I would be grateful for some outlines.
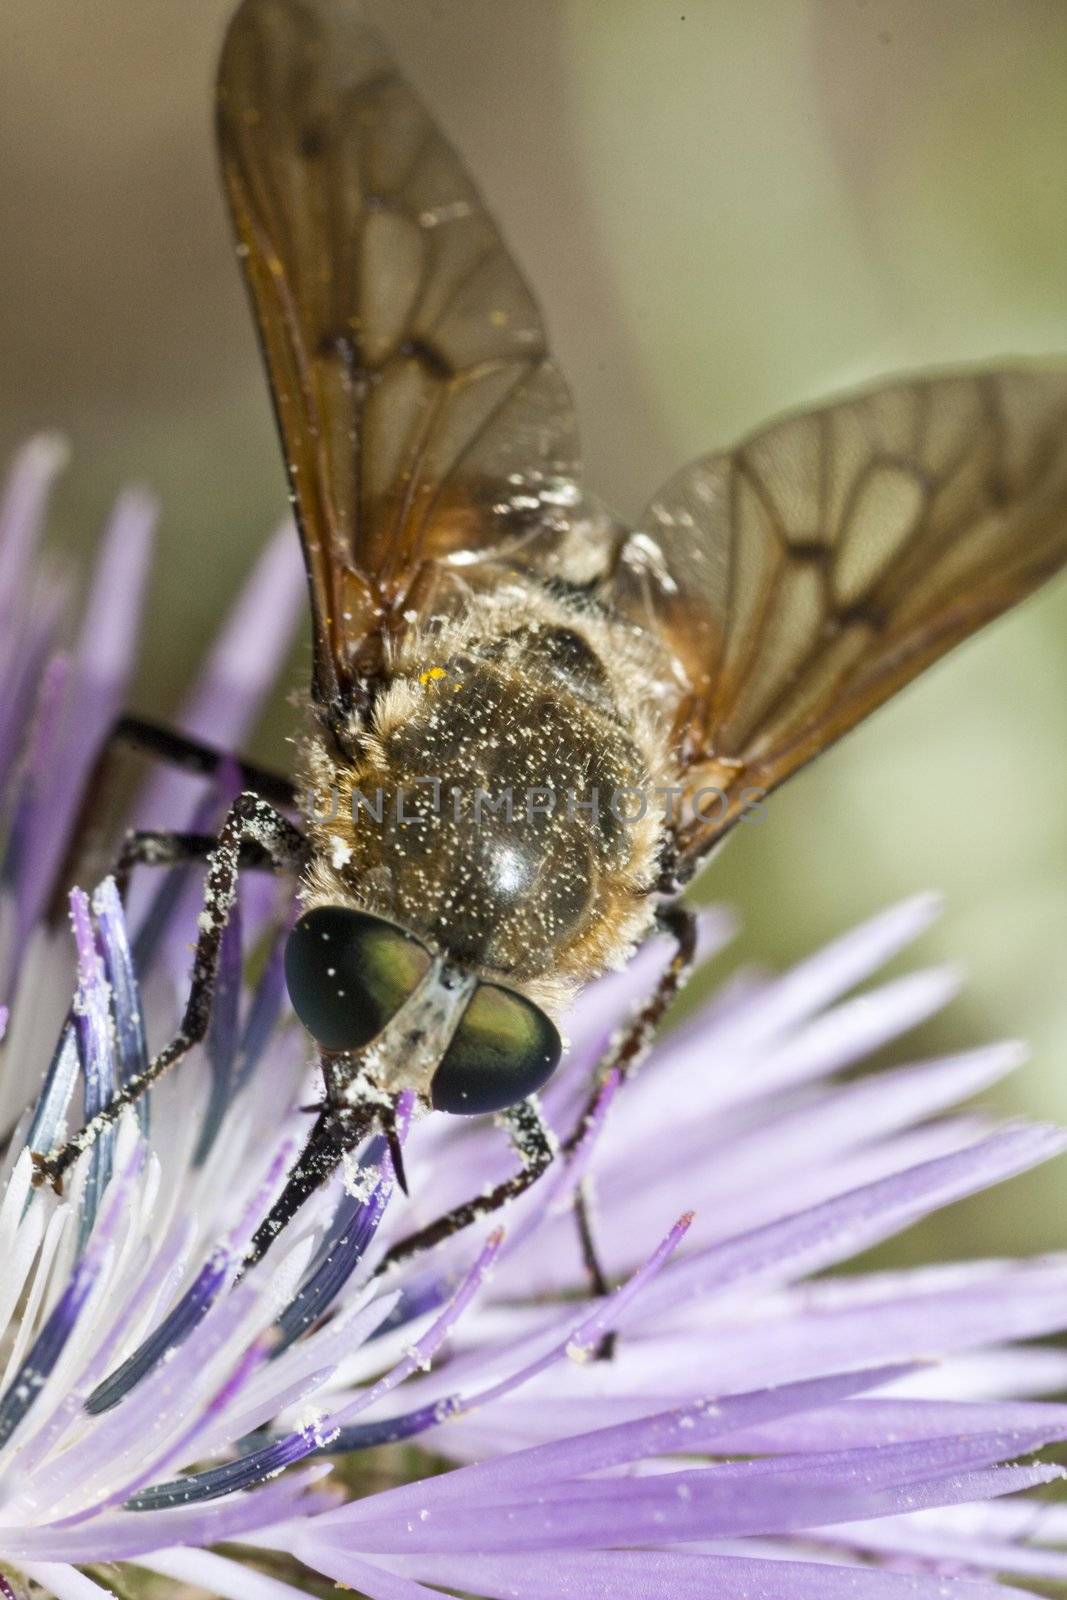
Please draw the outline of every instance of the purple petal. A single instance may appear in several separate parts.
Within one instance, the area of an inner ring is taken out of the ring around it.
[[[101,1517],[88,1524],[59,1531],[52,1527],[0,1527],[0,1546],[7,1559],[22,1562],[60,1558],[77,1564],[129,1560],[184,1544],[206,1546],[238,1539],[252,1531],[313,1513],[321,1502],[308,1496],[307,1487],[318,1480],[330,1469],[316,1466],[248,1494],[202,1508],[169,1510],[142,1515],[124,1512]]]
[[[80,1430],[87,1395],[111,1362],[114,1351],[124,1338],[130,1322],[142,1308],[140,1302],[149,1304],[172,1276],[190,1231],[187,1225],[174,1229],[139,1280],[137,1296],[129,1298],[112,1321],[109,1330],[99,1338],[89,1363],[64,1395],[46,1423],[38,1426],[30,1439],[16,1450],[12,1458],[12,1469],[26,1478],[34,1472],[70,1429]]]
[[[810,1410],[800,1415],[788,1414],[769,1423],[730,1430],[719,1439],[719,1453],[749,1455],[849,1449],[909,1440],[922,1441],[942,1436],[1000,1432],[1042,1432],[1048,1437],[1067,1438],[1067,1406],[1017,1401],[985,1402],[918,1401],[866,1399],[842,1405]]]
[[[532,1557],[512,1552],[500,1557],[469,1553],[458,1559],[437,1556],[403,1564],[415,1567],[431,1581],[497,1600],[631,1600],[788,1600],[1012,1600],[1025,1600],[1020,1590],[970,1578],[946,1578],[938,1574],[908,1574],[858,1566],[735,1555],[695,1554],[665,1550],[615,1551],[549,1551]],[[346,1581],[343,1556],[319,1569],[340,1582]],[[348,1568],[352,1581],[378,1597],[364,1582],[365,1563],[359,1572]],[[381,1600],[393,1600],[384,1589]],[[406,1600],[399,1591],[395,1600]]]
[[[67,443],[59,435],[41,434],[29,441],[17,454],[8,471],[0,505],[0,607],[4,608],[20,601],[19,595],[42,528],[46,507],[55,480],[66,464],[69,454]]]
[[[78,986],[73,1011],[84,1085],[84,1107],[86,1122],[96,1116],[113,1097],[116,1077],[108,988],[101,959],[97,950],[88,897],[76,888],[70,895],[71,915],[77,952]],[[91,1148],[84,1184],[79,1221],[82,1244],[87,1239],[95,1220],[100,1198],[111,1174],[112,1154],[115,1130],[113,1125],[102,1132]]]
[[[200,1421],[213,1396],[205,1392],[203,1375],[234,1339],[258,1297],[250,1286],[242,1285],[211,1311],[176,1351],[152,1370],[124,1401],[98,1418],[92,1434],[94,1470],[119,1483],[119,1488],[100,1499],[104,1505],[117,1504],[149,1477],[170,1465],[175,1435],[183,1434],[190,1421]],[[48,1467],[47,1483],[52,1503],[58,1506],[77,1491],[85,1470],[77,1452],[67,1452]],[[65,1532],[89,1518],[96,1520],[95,1504],[57,1520],[52,1526]]]
[[[232,1274],[232,1261],[224,1253],[215,1253],[200,1269],[192,1283],[172,1309],[129,1357],[95,1388],[86,1400],[85,1409],[90,1415],[100,1415],[112,1409],[174,1350],[179,1347],[202,1322]]]
[[[142,1343],[88,1398],[85,1408],[92,1414],[101,1414],[115,1406],[188,1339],[203,1322],[234,1273],[269,1202],[270,1197],[292,1157],[294,1146],[287,1140],[275,1154],[257,1191],[225,1243],[210,1255],[185,1293],[164,1319]]]
[[[340,1429],[328,1448],[330,1454],[337,1455],[360,1451],[398,1442],[417,1436],[443,1423],[462,1409],[462,1402],[459,1396],[450,1396],[444,1400],[422,1406],[413,1411],[396,1415],[373,1422],[349,1425]]]
[[[1067,1577],[1067,1552],[1036,1548],[1028,1544],[975,1537],[971,1534],[955,1534],[929,1526],[921,1517],[914,1519],[885,1519],[883,1523],[853,1524],[839,1534],[833,1529],[820,1530],[819,1538],[847,1544],[850,1550],[865,1550],[893,1561],[908,1557],[937,1567],[964,1570],[976,1568],[1062,1583]]]
[[[306,606],[306,585],[299,549],[291,524],[287,522],[271,537],[234,606],[177,722],[184,731],[224,750],[235,750],[243,743],[276,680]],[[148,785],[137,812],[138,827],[183,827],[189,823],[197,805],[209,788],[207,781],[172,771],[160,771]]]
[[[314,1554],[301,1557],[318,1571],[346,1588],[357,1589],[371,1600],[442,1600],[438,1589],[431,1590],[414,1581],[397,1575],[349,1554],[342,1554],[315,1546]],[[508,1596],[511,1600],[515,1592],[513,1588]]]
[[[140,1513],[207,1502],[256,1487],[312,1454],[319,1453],[333,1443],[335,1436],[313,1425],[308,1428],[275,1440],[264,1446],[221,1465],[157,1484],[125,1497],[122,1502],[127,1510]]]
[[[810,1016],[885,965],[887,961],[926,930],[939,915],[943,904],[938,895],[922,894],[905,901],[852,930],[803,961],[775,983],[761,1008],[761,1028],[768,1037]]]
[[[428,1364],[482,1282],[499,1247],[500,1235],[491,1236],[444,1313],[413,1347],[408,1356],[367,1391],[333,1416],[317,1417],[314,1422],[218,1467],[190,1474],[185,1478],[155,1485],[127,1500],[127,1508],[140,1513],[202,1502],[254,1487],[308,1456],[322,1451],[335,1440],[340,1425],[392,1390],[414,1371]]]
[[[25,852],[34,865],[22,892],[26,929],[39,916],[67,848],[71,828],[82,801],[84,787],[104,739],[121,707],[134,657],[156,513],[154,503],[142,494],[128,493],[117,504],[97,566],[75,659],[75,673],[63,727],[61,765],[63,781],[50,789],[49,804],[37,809]]]
[[[415,1372],[426,1368],[485,1280],[499,1251],[503,1236],[499,1229],[489,1236],[446,1308],[425,1333],[415,1342],[402,1360],[367,1390],[335,1412],[329,1420],[331,1427],[339,1428],[349,1424],[352,1418],[373,1405]]]
[[[128,490],[116,502],[96,565],[76,651],[79,674],[94,705],[110,708],[113,716],[119,709],[135,659],[143,601],[150,568],[153,532],[158,516],[158,504],[151,495],[139,490]]]
[[[476,1500],[481,1494],[487,1503],[497,1503],[533,1486],[602,1471],[651,1456],[703,1453],[739,1429],[775,1418],[816,1410],[832,1402],[890,1382],[909,1369],[896,1367],[838,1375],[810,1382],[717,1399],[708,1399],[580,1436],[562,1437],[548,1444],[469,1467],[457,1469],[434,1483],[437,1500]],[[397,1514],[419,1506],[424,1487],[414,1483],[360,1502],[358,1507],[373,1518],[385,1509]],[[326,1517],[352,1523],[349,1509]],[[449,1423],[445,1422],[439,1438],[446,1438]]]
[[[751,1282],[780,1280],[819,1270],[887,1237],[923,1215],[1047,1160],[1065,1149],[1067,1135],[1048,1124],[1007,1128],[975,1146],[857,1189],[805,1212],[710,1248],[676,1265],[665,1282],[642,1300],[643,1315],[679,1306],[741,1279]]]
[[[334,1218],[311,1267],[293,1299],[278,1317],[278,1356],[324,1314],[340,1293],[365,1255],[386,1210],[394,1187],[385,1139],[374,1139],[359,1160],[359,1172],[366,1173],[377,1166],[380,1175],[367,1199],[363,1201],[343,1190]]]
[[[175,1580],[180,1584],[231,1600],[308,1600],[307,1593],[276,1578],[265,1575],[241,1563],[210,1551],[182,1549],[157,1552],[138,1564],[148,1570]]]
[[[94,891],[92,903],[99,931],[106,976],[111,988],[119,1082],[124,1083],[148,1067],[148,1059],[143,1011],[122,905],[114,879],[109,877]],[[143,1131],[147,1127],[147,1097],[142,1097],[136,1108]]]
[[[536,1497],[493,1504],[491,1516],[480,1498],[474,1506],[448,1502],[436,1516],[432,1480],[424,1484],[422,1511],[404,1518],[362,1519],[350,1529],[341,1512],[318,1518],[301,1544],[301,1551],[357,1548],[361,1554],[521,1551],[681,1542],[801,1531],[819,1526],[984,1498],[1064,1478],[1058,1467],[1000,1467],[985,1471],[970,1465],[1009,1454],[1017,1441],[999,1438],[946,1445],[940,1453],[951,1466],[945,1476],[911,1476],[900,1482],[895,1462],[886,1461],[883,1473],[876,1471],[871,1460],[861,1467],[825,1465],[818,1474],[774,1473],[769,1462],[733,1463],[634,1479],[586,1480],[539,1487]]]
[[[88,1244],[18,1371],[0,1401],[0,1446],[8,1441],[35,1403],[68,1342],[90,1293],[111,1252],[132,1182],[142,1167],[145,1157],[145,1147],[139,1143],[125,1168],[109,1188],[106,1206]]]
[[[80,1072],[78,1044],[72,1019],[64,1027],[46,1073],[26,1136],[27,1149],[43,1153],[50,1151],[60,1139],[60,1133]]]
[[[739,1091],[764,1095],[835,1072],[853,1064],[937,1014],[958,993],[961,983],[959,970],[952,965],[914,972],[847,1000],[811,1020],[768,1053],[768,1059],[751,1084],[737,1083]]]
[[[30,1352],[0,1399],[0,1446],[5,1445],[34,1404],[64,1349],[87,1299],[101,1265],[100,1257],[86,1252],[76,1266],[63,1292],[33,1344]]]
[[[566,1336],[531,1363],[515,1372],[498,1384],[474,1397],[470,1404],[483,1405],[505,1394],[534,1377],[565,1356],[578,1363],[585,1363],[593,1359],[604,1338],[616,1329],[630,1305],[643,1294],[647,1286],[660,1272],[683,1239],[692,1222],[692,1213],[686,1213],[678,1221],[644,1264],[625,1282],[603,1298],[592,1302],[593,1308]]]

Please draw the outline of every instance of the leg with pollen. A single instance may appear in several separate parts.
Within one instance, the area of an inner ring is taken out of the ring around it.
[[[204,1038],[211,1016],[223,934],[236,898],[238,877],[243,857],[251,856],[258,865],[267,860],[278,870],[301,871],[306,858],[306,841],[298,829],[258,795],[245,792],[235,800],[219,834],[208,852],[203,901],[188,998],[180,1029],[167,1046],[64,1146],[36,1159],[35,1182],[50,1181],[57,1189],[70,1166],[120,1114]],[[132,835],[123,854],[128,868],[138,860],[168,865],[175,859],[165,835]],[[186,836],[198,853],[203,841],[201,835]]]
[[[112,871],[120,892],[124,898],[130,874],[135,867],[171,868],[209,860],[219,841],[214,834],[147,830],[136,830],[128,833]],[[240,847],[239,868],[277,870],[269,851],[257,841],[247,840]]]
[[[443,1215],[433,1223],[401,1240],[388,1251],[378,1266],[376,1276],[409,1259],[431,1249],[478,1220],[494,1213],[510,1201],[525,1193],[549,1167],[557,1152],[556,1141],[544,1121],[536,1101],[531,1098],[501,1113],[521,1162],[519,1170],[488,1192],[477,1196]]]
[[[370,1105],[341,1106],[328,1103],[318,1116],[300,1156],[289,1172],[283,1189],[255,1233],[241,1266],[242,1274],[258,1263],[266,1253],[275,1239],[315,1191],[327,1181],[347,1154],[354,1151],[376,1126],[380,1108]]]

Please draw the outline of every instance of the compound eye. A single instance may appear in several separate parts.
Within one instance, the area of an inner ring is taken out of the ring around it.
[[[454,1114],[476,1114],[497,1111],[516,1104],[541,1088],[553,1073],[563,1052],[560,1036],[552,1021],[536,1006],[521,994],[484,982],[475,990],[436,1072],[430,1089],[434,1108]]]
[[[285,954],[285,973],[290,999],[301,1022],[322,1048],[332,1051],[360,1050],[377,1036],[416,989],[430,966],[430,954],[416,939],[386,920],[345,907],[329,906],[308,911],[297,922],[288,938]]]

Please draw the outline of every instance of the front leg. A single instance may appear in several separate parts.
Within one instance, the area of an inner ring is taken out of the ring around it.
[[[242,1275],[260,1261],[278,1235],[297,1213],[309,1197],[329,1179],[348,1153],[352,1152],[374,1130],[381,1109],[373,1104],[361,1103],[351,1106],[327,1103],[319,1114],[299,1158],[289,1172],[284,1187],[255,1233],[241,1265]]]
[[[236,798],[207,857],[207,870],[189,993],[181,1026],[177,1034],[143,1071],[128,1080],[118,1093],[65,1145],[45,1155],[35,1155],[35,1183],[50,1181],[57,1190],[71,1165],[119,1115],[205,1037],[210,1019],[219,964],[222,937],[236,897],[239,870],[243,856],[267,857],[277,870],[301,871],[306,858],[306,841],[297,828],[258,795],[247,791]],[[133,834],[124,860],[127,867],[136,859],[144,860],[144,838]],[[167,836],[146,836],[160,843]]]
[[[536,1100],[532,1097],[502,1112],[511,1140],[522,1161],[518,1171],[488,1192],[479,1195],[443,1215],[433,1223],[401,1240],[386,1253],[376,1270],[375,1276],[385,1273],[399,1264],[427,1251],[464,1229],[480,1218],[490,1215],[531,1187],[550,1165],[558,1150],[556,1140],[544,1120]]]
[[[132,830],[127,834],[111,874],[124,901],[130,876],[135,867],[171,868],[209,861],[219,842],[219,837],[213,834],[166,830]],[[269,851],[257,841],[245,840],[240,847],[238,867],[277,870],[276,864]]]

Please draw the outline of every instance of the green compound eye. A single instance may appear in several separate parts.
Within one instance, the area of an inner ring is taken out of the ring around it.
[[[433,1079],[431,1097],[434,1108],[455,1114],[475,1114],[497,1111],[517,1103],[539,1090],[554,1072],[562,1052],[562,1041],[552,1021],[536,1006],[521,994],[484,982],[475,991]]]
[[[339,1051],[360,1050],[378,1035],[416,989],[430,966],[430,953],[414,938],[384,919],[345,907],[329,906],[309,911],[299,919],[288,938],[285,954],[285,975],[291,1002],[301,1022],[324,1050]]]

